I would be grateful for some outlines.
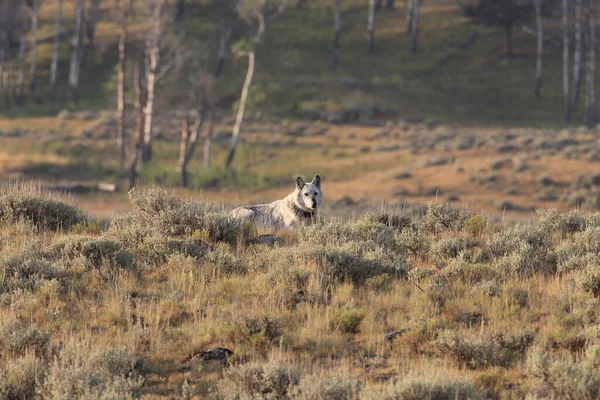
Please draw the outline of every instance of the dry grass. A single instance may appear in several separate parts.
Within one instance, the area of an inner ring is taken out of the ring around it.
[[[431,204],[429,214],[413,220],[379,212],[335,222],[327,222],[286,234],[274,247],[256,243],[253,231],[222,223],[221,207],[180,200],[163,190],[151,190],[133,194],[134,211],[118,217],[106,231],[97,225],[57,231],[23,220],[2,223],[3,252],[0,287],[1,394],[10,398],[29,397],[32,387],[46,398],[99,397],[103,392],[117,398],[245,398],[352,399],[397,398],[405,399],[508,398],[531,396],[560,396],[571,391],[586,393],[597,390],[595,380],[590,378],[600,342],[597,262],[563,265],[568,257],[587,260],[597,256],[598,215],[583,213],[540,213],[540,219],[526,224],[493,223],[446,206]],[[47,195],[32,187],[21,190],[15,187],[4,190],[18,196],[33,195],[48,202]],[[411,252],[411,234],[430,244]],[[577,374],[569,381],[562,366]],[[195,229],[181,229],[183,223]]]

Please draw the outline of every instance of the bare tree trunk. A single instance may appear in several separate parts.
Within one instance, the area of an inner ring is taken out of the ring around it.
[[[148,69],[146,72],[146,103],[144,109],[144,132],[142,150],[142,162],[146,163],[151,161],[152,157],[152,137],[155,91],[158,68],[160,61],[160,49],[159,44],[162,27],[162,14],[164,7],[164,2],[160,5],[157,5],[154,12],[153,21],[153,25],[146,42],[146,49],[148,61]]]
[[[25,0],[21,0],[22,16],[21,26],[20,33],[20,41],[19,54],[20,64],[18,76],[18,90],[17,103],[21,105],[24,101],[25,94],[24,90],[25,82],[26,51],[26,36],[28,28],[27,13],[27,5]]]
[[[374,52],[374,33],[375,11],[375,0],[369,0],[368,26],[367,31],[368,29],[368,35],[369,39],[368,46],[368,50],[369,54],[373,54]]]
[[[579,103],[581,82],[582,56],[582,33],[583,29],[582,14],[582,0],[575,0],[575,42],[574,55],[573,78],[573,98],[572,105],[575,109]]]
[[[512,48],[512,22],[508,22],[505,26],[505,32],[504,30],[505,35],[504,40],[505,47],[505,51],[504,56],[506,57],[510,57],[513,55]]]
[[[189,123],[187,115],[183,120],[182,127],[180,146],[179,165],[181,178],[181,182],[183,187],[188,187],[187,156],[190,139]]]
[[[412,30],[412,29],[413,21],[412,23],[413,16],[414,0],[406,0],[406,33],[410,34]]]
[[[144,100],[142,76],[141,68],[139,62],[136,62],[134,68],[134,105],[136,120],[136,124],[134,136],[130,148],[128,160],[128,165],[129,189],[131,189],[135,186],[137,178],[137,167],[142,144],[144,124],[144,113],[142,107]]]
[[[126,156],[125,151],[125,81],[127,28],[127,14],[119,0],[117,2],[117,7],[119,7],[119,17],[121,28],[120,32],[119,45],[118,77],[117,98],[118,121],[117,144],[119,149],[121,165],[124,165]]]
[[[412,0],[413,4],[412,7],[412,11],[413,15],[412,15],[411,38],[411,51],[413,54],[418,52],[418,34],[419,30],[420,8],[420,0]]]
[[[571,102],[569,88],[569,44],[568,7],[568,0],[562,0],[562,25],[563,47],[563,93],[565,109],[565,121],[570,122],[571,117]]]
[[[248,68],[245,80],[240,99],[240,102],[236,119],[233,131],[232,140],[228,156],[225,164],[226,168],[230,167],[236,153],[239,136],[243,120],[246,102],[250,86],[253,78],[255,62],[255,55],[254,51],[248,52]]]
[[[211,162],[211,145],[213,133],[214,121],[214,112],[213,107],[211,104],[209,107],[209,121],[205,139],[204,143],[203,156],[204,164],[205,168],[210,168]]]
[[[50,98],[51,102],[55,102],[56,96],[57,74],[58,66],[59,52],[60,30],[62,14],[62,10],[63,0],[57,0],[56,11],[54,34],[54,37],[52,55],[52,60],[50,72]]]
[[[393,0],[387,0],[386,3],[386,9],[391,10],[395,9],[394,8],[394,5],[395,1]]]
[[[82,44],[83,40],[82,33],[82,28],[84,16],[84,4],[85,0],[77,0],[76,17],[74,35],[74,43],[71,54],[71,59],[69,75],[68,96],[69,101],[76,102],[78,101],[79,78],[82,53]]]
[[[6,55],[6,43],[7,37],[5,31],[5,20],[3,16],[0,16],[0,100],[4,90],[4,66]],[[2,0],[0,0],[0,6],[2,5]],[[1,11],[2,7],[0,7]]]
[[[99,7],[101,0],[91,0],[88,15],[86,21],[86,35],[88,42],[89,47],[94,45],[94,41],[96,29],[97,24],[100,18],[100,14]]]
[[[223,69],[225,57],[227,52],[227,47],[231,37],[232,31],[232,27],[228,23],[224,23],[221,28],[217,58],[217,65],[215,74],[215,78],[221,75]]]
[[[340,5],[340,0],[333,0],[334,22],[334,29],[333,50],[332,69],[336,69],[338,65],[339,61],[340,53],[340,42],[341,28]]]
[[[11,97],[14,97],[14,87],[12,79],[13,73],[13,63],[9,60],[6,64],[6,78],[4,88],[5,86],[5,102],[6,106],[9,106],[11,101]],[[10,57],[9,51],[7,51],[7,56]],[[11,48],[7,46],[8,50]]]
[[[543,26],[541,10],[541,0],[533,0],[535,11],[536,16],[537,38],[537,49],[536,70],[535,98],[541,98],[542,75],[543,47],[543,42],[544,38],[543,33]]]
[[[176,10],[175,19],[176,21],[180,21],[183,17],[185,14],[185,0],[177,0]]]
[[[32,25],[32,42],[31,53],[30,76],[30,91],[35,91],[36,87],[37,58],[37,42],[38,20],[39,11],[40,3],[39,5],[40,0],[33,0],[33,5],[31,21]]]
[[[595,12],[594,1],[588,0],[587,8],[586,12],[587,16],[588,32],[587,61],[587,67],[586,82],[587,86],[586,97],[586,107],[585,116],[586,122],[589,127],[593,127],[596,122],[596,107],[595,78],[596,70],[595,72],[596,56],[595,52],[596,42],[596,16]]]

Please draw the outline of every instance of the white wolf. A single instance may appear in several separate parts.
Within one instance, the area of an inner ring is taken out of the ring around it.
[[[251,221],[257,224],[269,227],[290,229],[301,223],[311,223],[317,216],[318,211],[322,204],[323,200],[323,192],[321,189],[321,179],[319,175],[316,175],[310,183],[305,183],[300,176],[296,178],[296,186],[295,190],[283,199],[275,201],[269,204],[264,204],[238,207],[231,212],[231,216],[242,221]]]

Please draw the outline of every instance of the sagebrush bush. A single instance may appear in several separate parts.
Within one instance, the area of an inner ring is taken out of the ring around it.
[[[421,375],[411,374],[398,382],[377,387],[373,387],[365,388],[361,394],[361,398],[368,400],[454,400],[458,399],[481,400],[488,399],[485,391],[477,388],[473,382],[463,377],[455,377],[444,374],[425,374]]]
[[[359,328],[361,323],[365,316],[365,312],[361,310],[350,309],[348,310],[338,310],[331,318],[329,322],[330,328],[337,330],[343,333],[348,333],[355,334],[359,332]]]
[[[463,228],[465,232],[467,232],[470,236],[477,237],[481,236],[488,224],[488,220],[487,217],[480,215],[473,215],[465,220],[463,224]]]
[[[456,257],[448,261],[447,265],[443,271],[443,275],[452,279],[457,279],[468,284],[476,284],[483,281],[494,281],[499,275],[496,269],[492,268],[490,264],[484,263],[471,262],[466,252],[462,250]]]
[[[346,374],[326,375],[306,375],[301,378],[297,386],[293,387],[290,397],[294,399],[303,400],[355,400],[359,399],[359,394],[362,387],[362,381],[356,376],[351,376]]]
[[[204,268],[218,276],[224,276],[238,274],[243,274],[246,272],[246,268],[238,257],[221,247],[218,247],[210,251],[204,256]]]
[[[44,369],[42,364],[38,359],[31,355],[26,356],[10,360],[0,367],[0,397],[4,400],[24,400],[36,398],[38,384],[43,381]]]
[[[46,378],[40,392],[43,398],[56,400],[71,398],[100,399],[132,399],[137,397],[136,393],[143,384],[143,380],[140,376],[136,367],[136,361],[126,350],[109,348],[96,350],[91,352],[87,345],[79,344],[69,345],[69,346],[62,350],[49,367]]]
[[[508,255],[520,249],[525,245],[530,245],[533,250],[537,251],[547,249],[550,244],[550,240],[548,231],[544,229],[540,229],[528,224],[515,224],[517,225],[505,227],[500,231],[495,233],[487,239],[486,244],[488,249],[492,255],[498,257]]]
[[[430,253],[432,260],[438,268],[442,268],[449,262],[460,254],[476,245],[476,242],[469,238],[457,237],[443,237],[432,243]]]
[[[40,243],[34,243],[16,254],[4,256],[0,258],[0,270],[3,272],[0,275],[0,294],[20,289],[34,291],[45,281],[62,278],[62,271],[45,259],[42,251]]]
[[[435,233],[439,233],[448,230],[458,230],[462,228],[465,220],[472,216],[472,214],[465,210],[456,209],[445,203],[441,203],[429,202],[426,215],[423,218],[422,224],[428,232]]]
[[[0,322],[0,349],[2,353],[7,353],[20,355],[24,355],[28,350],[40,355],[46,354],[49,345],[50,335],[39,329],[37,325],[33,324],[26,324],[17,320],[5,320]]]
[[[395,237],[396,243],[402,248],[408,251],[414,255],[421,258],[425,258],[429,252],[430,246],[430,242],[426,235],[425,235],[419,230],[414,227],[403,228],[401,232],[396,234]]]
[[[543,209],[536,210],[539,220],[541,226],[550,232],[556,232],[562,237],[582,231],[585,229],[587,225],[585,216],[580,212],[576,210],[565,213],[560,213],[555,209],[551,209],[547,210]]]
[[[600,366],[600,347],[596,346],[590,346],[581,359],[577,359],[567,356],[553,356],[546,351],[538,351],[532,354],[527,363],[529,374],[539,379],[544,385],[540,392],[550,392],[558,398],[591,400],[600,398],[600,374],[597,373]]]
[[[266,363],[252,363],[232,366],[224,372],[223,377],[218,384],[219,393],[225,399],[279,399],[286,398],[293,386],[297,385],[300,379],[300,372],[294,367],[274,362]]]
[[[242,230],[242,224],[238,221],[233,219],[210,204],[182,200],[162,189],[139,190],[133,189],[128,193],[133,209],[130,220],[133,224],[152,228],[168,236],[176,236],[189,235],[195,232],[203,239],[215,242],[223,241],[234,244]]]
[[[26,195],[12,194],[7,194],[0,197],[0,222],[7,224],[14,223],[20,220],[25,220],[34,224],[38,229],[47,229],[51,230],[68,229],[77,224],[82,224],[86,222],[86,218],[84,214],[73,206],[54,200]]]

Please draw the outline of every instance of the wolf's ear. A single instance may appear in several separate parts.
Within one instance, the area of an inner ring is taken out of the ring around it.
[[[319,175],[315,175],[311,183],[315,185],[316,187],[320,189],[321,187],[321,177]]]
[[[305,183],[301,177],[297,177],[296,180],[296,186],[298,190],[301,190],[305,185]]]

